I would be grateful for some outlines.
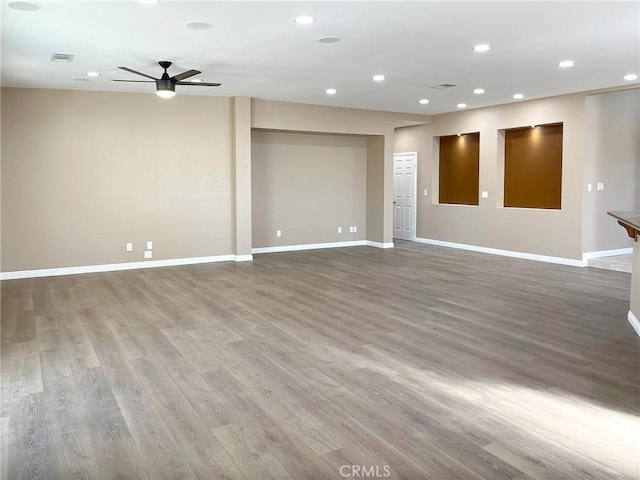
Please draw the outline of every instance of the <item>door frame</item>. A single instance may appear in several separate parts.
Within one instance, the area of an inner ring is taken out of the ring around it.
[[[412,151],[410,152],[398,152],[393,154],[393,161],[394,176],[395,174],[395,162],[396,156],[400,157],[405,156],[412,156],[413,158],[414,177],[413,188],[413,195],[414,207],[412,210],[412,219],[413,231],[411,237],[407,240],[415,242],[417,237],[417,210],[418,206],[417,197],[417,175],[418,163],[417,161],[418,155],[417,151]],[[395,197],[395,188],[394,186],[394,199]],[[395,208],[394,210],[394,216],[395,214]],[[404,240],[403,238],[398,240]]]

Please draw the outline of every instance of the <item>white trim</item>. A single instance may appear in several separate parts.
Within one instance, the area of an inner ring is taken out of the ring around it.
[[[587,252],[583,252],[583,260],[586,260],[596,258],[624,255],[628,255],[633,253],[633,247],[627,247],[629,248],[624,248],[608,250],[597,251]]]
[[[524,259],[544,262],[571,266],[582,267],[588,266],[586,260],[579,260],[560,257],[555,257],[521,252],[497,249],[472,245],[435,240],[416,237],[415,242],[433,245],[472,251],[477,252],[504,256]]]
[[[355,241],[334,242],[324,243],[306,244],[277,246],[269,247],[257,247],[252,249],[252,254],[271,253],[284,252],[308,250],[332,248],[336,248],[356,246],[363,246],[367,244],[365,240],[359,240]]]
[[[383,243],[379,242],[372,241],[366,240],[366,245],[368,246],[385,249],[392,248],[394,248],[394,243],[392,242]]]
[[[232,261],[245,261],[250,259],[251,255],[221,255],[217,256],[197,257],[160,260],[155,260],[143,262],[132,262],[112,264],[81,266],[20,271],[0,272],[0,280],[7,280],[31,278],[55,276],[116,271],[151,268],[186,265],[221,262]]]
[[[238,262],[252,261],[253,259],[253,255],[251,254],[248,254],[244,255],[235,255],[235,261]]]
[[[629,310],[628,315],[628,320],[638,335],[639,337],[640,335],[640,320],[637,319],[631,310]]]

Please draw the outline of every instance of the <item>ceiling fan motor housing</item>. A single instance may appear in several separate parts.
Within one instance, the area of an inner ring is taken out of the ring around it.
[[[172,91],[175,92],[175,82],[173,81],[169,78],[163,78],[156,80],[157,91],[158,90]]]

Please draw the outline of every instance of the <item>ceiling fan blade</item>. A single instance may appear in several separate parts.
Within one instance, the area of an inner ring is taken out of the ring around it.
[[[148,80],[144,81],[138,80],[125,80],[117,79],[113,79],[110,81],[119,82],[138,83],[156,83],[156,81],[154,80]]]
[[[221,83],[201,82],[194,82],[188,81],[186,82],[177,82],[176,85],[181,85],[202,86],[211,86],[216,87],[221,86]]]
[[[195,75],[202,73],[201,71],[195,70],[192,69],[171,77],[171,80],[178,82]]]
[[[131,69],[127,67],[118,67],[119,69],[135,74],[149,78],[153,80],[157,80],[157,79],[151,76],[141,72]]]

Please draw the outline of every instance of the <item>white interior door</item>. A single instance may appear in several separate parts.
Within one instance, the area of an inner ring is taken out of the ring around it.
[[[406,240],[415,240],[416,234],[416,185],[417,152],[409,152],[407,153],[398,153],[394,154],[394,230],[393,237]]]

